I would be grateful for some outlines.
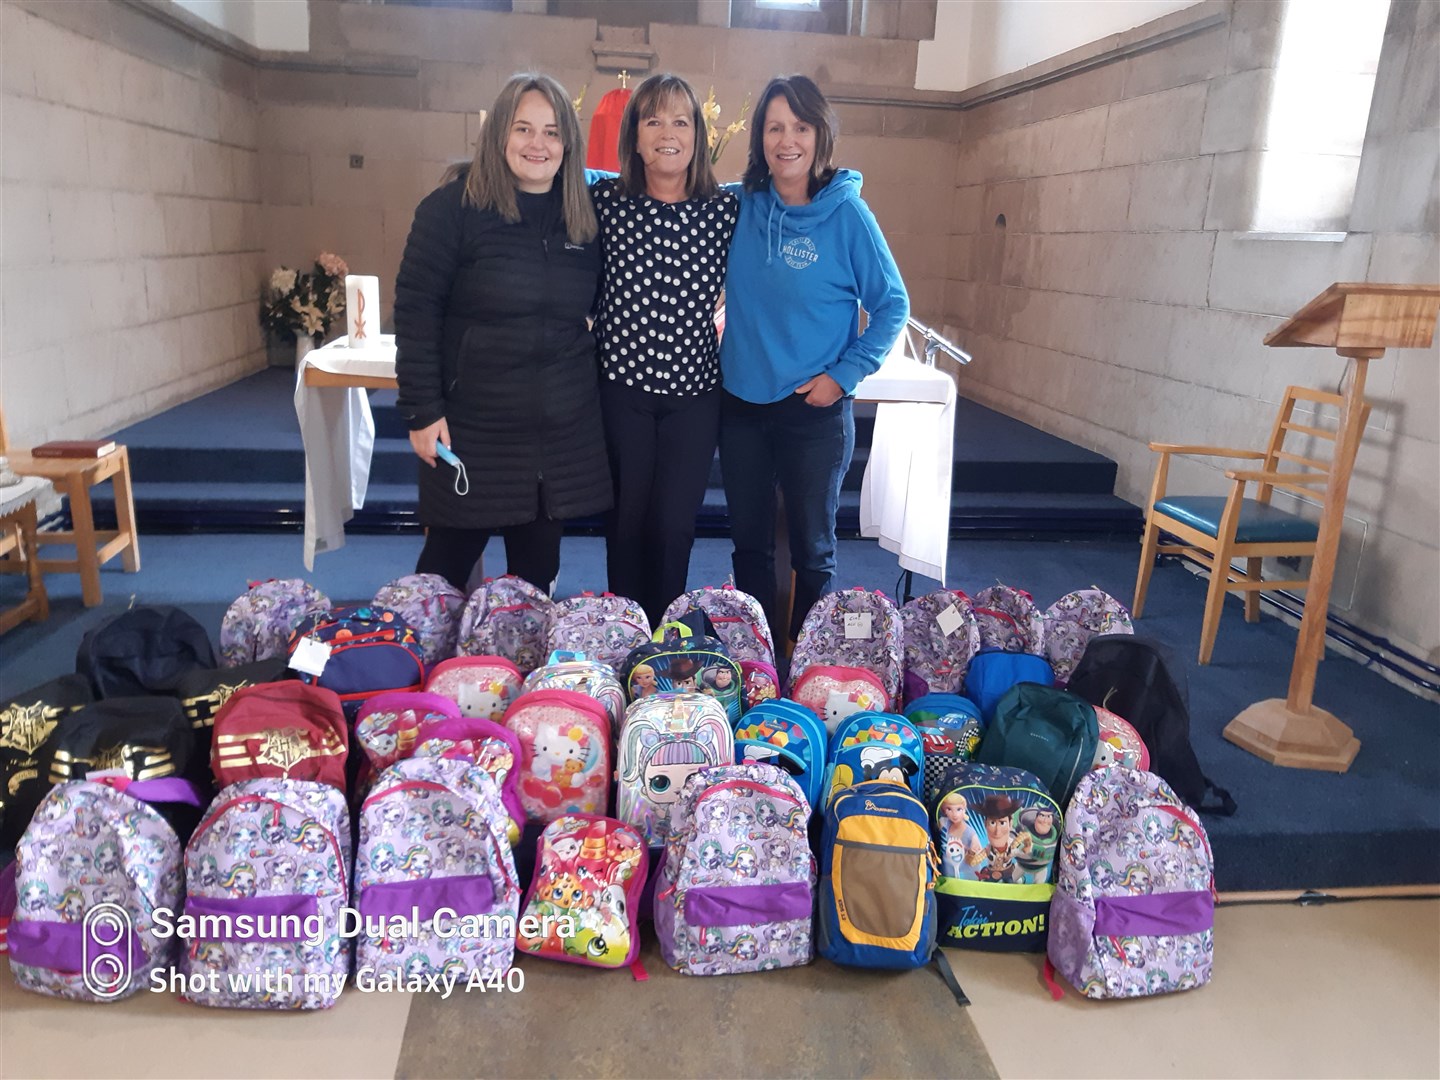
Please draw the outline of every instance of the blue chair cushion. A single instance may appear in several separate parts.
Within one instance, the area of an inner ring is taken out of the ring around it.
[[[1245,498],[1242,503],[1235,539],[1239,543],[1302,543],[1317,541],[1318,524],[1266,504]],[[1222,496],[1169,496],[1155,503],[1155,510],[1212,537],[1218,537],[1218,529],[1227,499]]]

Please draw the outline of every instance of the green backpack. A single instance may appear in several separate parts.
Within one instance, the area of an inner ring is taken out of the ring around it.
[[[1067,807],[1076,787],[1094,762],[1098,741],[1098,722],[1094,707],[1074,693],[1035,683],[1021,683],[1011,688],[1000,700],[973,760],[985,764],[1022,769],[1038,777],[1061,807]]]

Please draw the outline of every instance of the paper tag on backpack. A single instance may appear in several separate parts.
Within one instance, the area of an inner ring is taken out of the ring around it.
[[[872,637],[872,614],[868,612],[847,612],[844,616],[845,637],[847,640],[868,639]]]
[[[329,644],[311,637],[304,637],[299,642],[289,660],[289,667],[300,672],[317,678],[322,675],[332,650]]]
[[[936,623],[944,636],[949,637],[959,630],[963,624],[963,619],[956,605],[952,603],[936,616]]]

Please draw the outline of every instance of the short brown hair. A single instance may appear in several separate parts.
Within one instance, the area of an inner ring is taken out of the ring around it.
[[[748,163],[743,178],[743,186],[747,192],[754,192],[770,180],[770,170],[764,154],[764,132],[769,104],[777,96],[783,94],[796,117],[813,127],[816,133],[816,146],[807,192],[812,198],[832,179],[836,171],[833,161],[834,148],[838,137],[838,120],[832,108],[815,83],[805,75],[778,76],[769,82],[760,95],[750,134]]]
[[[618,142],[619,174],[617,189],[622,197],[634,197],[646,191],[644,166],[637,151],[638,129],[642,120],[659,115],[661,109],[680,99],[690,112],[694,131],[694,149],[686,180],[686,198],[706,200],[714,198],[719,191],[710,160],[706,125],[700,100],[689,83],[675,74],[658,73],[645,78],[628,101],[623,115]]]

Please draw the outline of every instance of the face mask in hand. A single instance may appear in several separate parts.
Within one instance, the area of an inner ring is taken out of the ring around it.
[[[468,495],[469,487],[468,477],[464,463],[445,445],[437,442],[436,447],[437,456],[455,468],[456,474],[454,485],[454,490],[458,497]]]

